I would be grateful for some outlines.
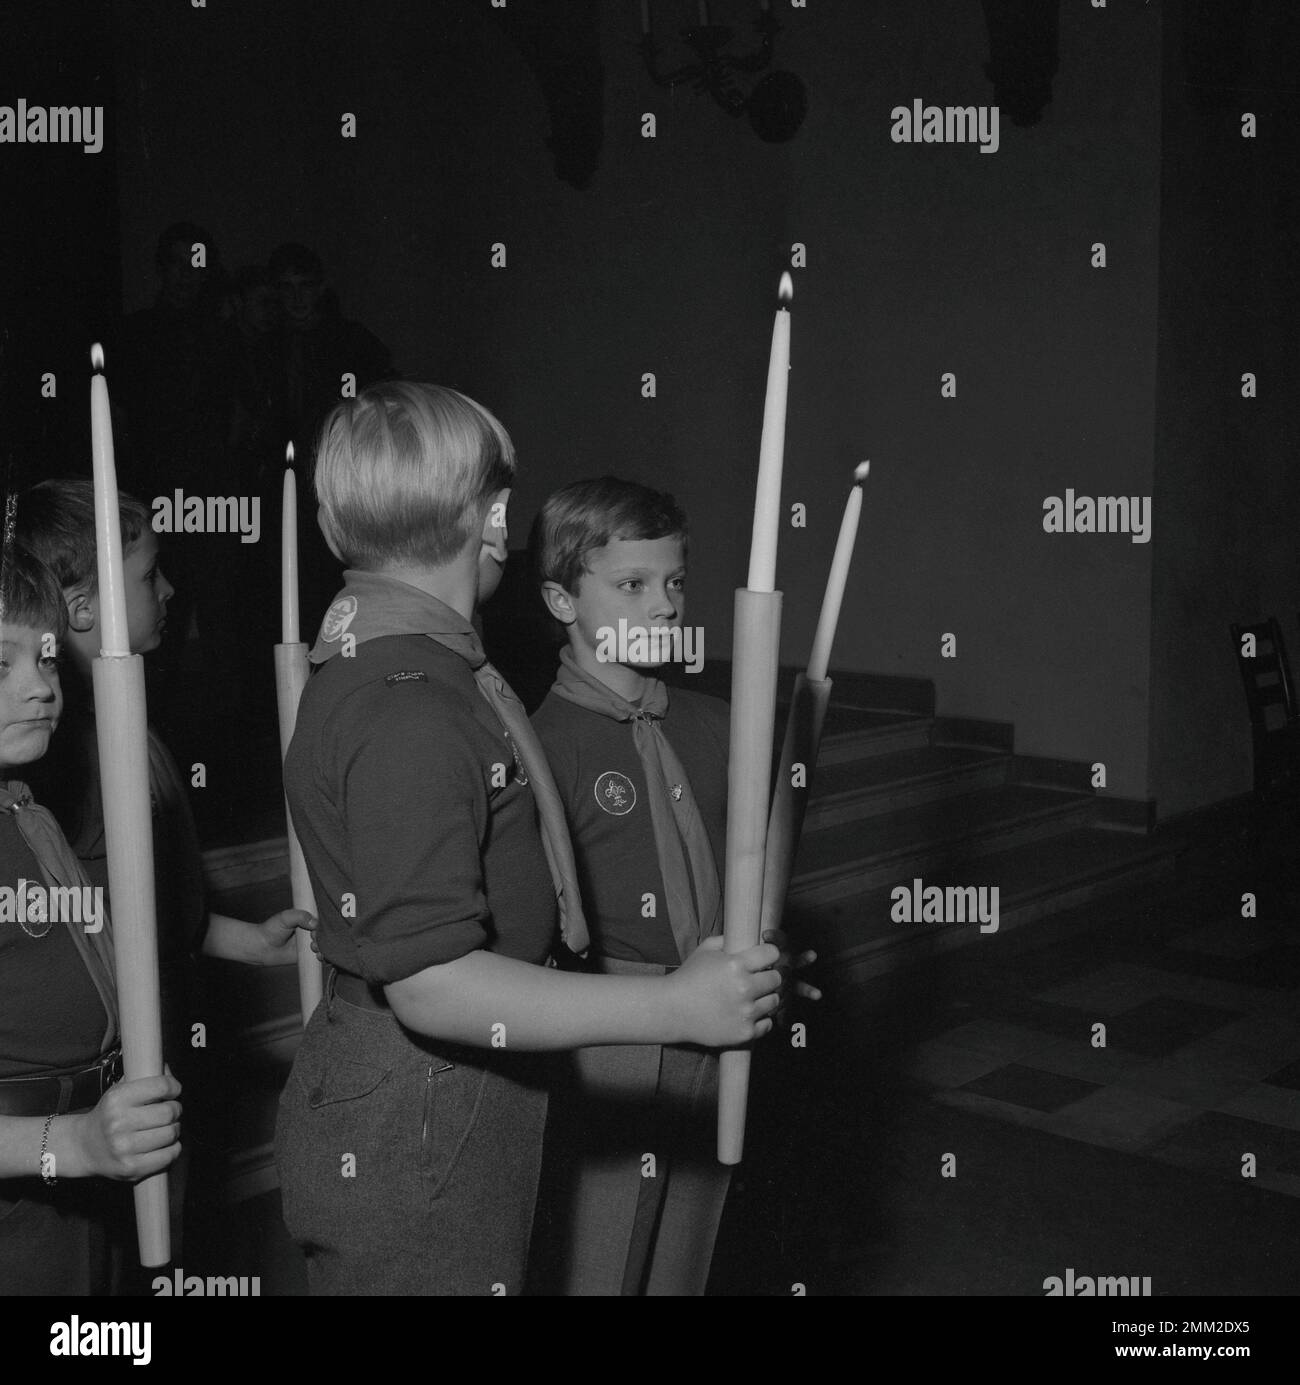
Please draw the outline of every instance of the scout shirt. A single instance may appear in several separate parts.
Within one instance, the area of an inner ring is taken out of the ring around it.
[[[164,1055],[183,1084],[197,1076],[196,1060],[199,1053],[191,1044],[191,1025],[200,1011],[198,962],[209,921],[201,851],[185,785],[174,759],[153,726],[147,727],[147,742]],[[79,679],[65,679],[65,710],[51,752],[28,772],[38,800],[51,808],[91,885],[102,888],[111,908],[106,835],[96,722],[90,688]]]
[[[317,666],[303,693],[284,769],[286,795],[312,883],[318,916],[317,944],[326,963],[379,987],[482,949],[535,964],[546,960],[557,923],[555,893],[540,834],[535,801],[498,718],[480,692],[468,660],[431,637],[432,631],[474,637],[473,625],[436,598],[386,575],[349,570],[310,657]]]
[[[0,1078],[25,1078],[39,1072],[90,1065],[100,1057],[104,1035],[104,1008],[69,933],[61,922],[8,920],[0,923]],[[18,833],[13,814],[0,812],[0,883],[17,892],[19,880],[44,885],[35,854]]]
[[[64,863],[42,861],[21,830],[16,815],[26,811],[27,792],[22,784],[0,785],[0,884],[6,887],[6,899],[0,913],[0,1080],[89,1065],[108,1049],[116,1035],[116,1016],[108,1014],[100,985],[111,987],[111,955],[101,945],[103,940],[84,937],[79,944],[74,932],[80,925],[50,920],[48,906],[39,918],[13,908],[14,896],[32,886],[44,887],[57,877],[70,883],[80,878],[70,851],[63,843]],[[101,982],[97,983],[82,953],[94,945],[102,954]]]
[[[673,966],[682,963],[664,903],[664,889],[642,768],[631,722],[618,722],[561,698],[551,691],[532,719],[565,804],[578,869],[580,888],[592,929],[593,953],[613,959]],[[725,856],[725,824],[730,710],[723,700],[671,687],[662,729],[686,772],[720,872]],[[647,894],[654,894],[656,917],[644,917]]]

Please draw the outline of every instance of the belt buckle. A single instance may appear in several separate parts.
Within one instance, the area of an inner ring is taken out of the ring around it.
[[[101,1096],[123,1078],[123,1061],[120,1047],[101,1062],[100,1091]]]

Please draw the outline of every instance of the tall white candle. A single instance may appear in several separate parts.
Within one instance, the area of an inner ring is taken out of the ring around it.
[[[102,346],[96,342],[91,349],[92,369],[91,398],[92,454],[96,510],[98,581],[100,603],[101,657],[126,657],[131,652],[126,613],[120,519],[109,396],[103,371],[105,362]]]
[[[844,511],[807,670],[809,681],[826,679],[830,655],[854,549],[863,498],[862,484],[869,472],[869,462],[864,461],[855,469],[854,480]]]
[[[296,504],[296,479],[292,465],[294,458],[293,443],[289,442],[286,451],[286,468],[283,480],[281,562],[282,638],[283,644],[295,644],[299,642],[298,567],[298,542]]]
[[[101,636],[100,656],[92,665],[102,797],[106,806],[104,830],[114,925],[116,991],[118,995],[124,1076],[129,1081],[163,1072],[146,698],[142,656],[131,654],[126,612],[119,505],[109,404],[102,347],[92,347],[91,418]],[[154,1268],[170,1259],[167,1176],[165,1171],[142,1180],[134,1189],[141,1263]]]
[[[782,274],[779,289],[780,306],[775,315],[769,361],[747,587],[750,591],[771,592],[775,590],[776,553],[780,519],[780,503],[790,358],[790,313],[787,306],[793,295],[792,279],[788,271]]]

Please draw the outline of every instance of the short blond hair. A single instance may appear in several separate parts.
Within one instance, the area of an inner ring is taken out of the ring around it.
[[[516,466],[514,449],[506,430],[488,410],[453,389],[430,384],[393,382],[374,385],[335,407],[323,422],[316,450],[315,490],[333,539],[350,567],[373,569],[400,562],[440,565],[453,559],[481,527],[490,497],[512,484]]]

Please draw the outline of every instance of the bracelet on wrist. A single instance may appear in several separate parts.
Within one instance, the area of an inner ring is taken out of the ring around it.
[[[58,1113],[51,1113],[46,1119],[43,1131],[39,1164],[41,1178],[46,1187],[52,1188],[56,1186],[58,1181],[57,1177],[53,1171],[55,1162],[54,1155],[47,1150],[48,1140],[52,1123]]]

